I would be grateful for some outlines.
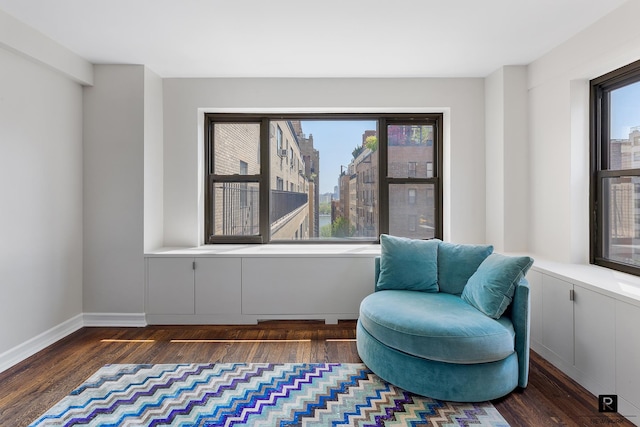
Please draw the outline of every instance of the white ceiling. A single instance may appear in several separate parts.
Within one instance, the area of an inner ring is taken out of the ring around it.
[[[528,64],[622,4],[625,0],[324,0],[317,1],[289,0],[0,0],[0,9],[40,31],[93,63],[119,63],[144,64],[163,77],[484,77],[504,65]]]

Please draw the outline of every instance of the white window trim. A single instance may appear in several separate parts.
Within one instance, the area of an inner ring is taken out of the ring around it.
[[[271,114],[295,114],[299,113],[318,114],[342,113],[353,114],[363,113],[382,114],[400,114],[405,113],[409,114],[436,113],[442,114],[442,130],[443,172],[442,177],[443,181],[442,194],[443,236],[443,240],[450,240],[451,230],[451,109],[447,107],[438,108],[402,107],[388,107],[384,108],[366,107],[300,107],[282,108],[267,107],[263,108],[257,107],[231,107],[227,108],[198,108],[197,114],[198,118],[198,154],[196,167],[197,173],[197,190],[198,194],[197,213],[197,220],[198,226],[197,233],[199,245],[204,245],[205,226],[204,207],[205,203],[204,184],[204,145],[205,137],[204,133],[205,113]]]

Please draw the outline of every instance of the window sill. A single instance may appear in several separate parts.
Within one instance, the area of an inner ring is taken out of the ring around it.
[[[575,284],[616,299],[640,307],[640,277],[598,266],[589,264],[582,264],[560,263],[539,259],[534,256],[535,261],[531,269]]]
[[[339,256],[362,257],[374,257],[380,255],[380,244],[272,244],[262,245],[240,244],[222,244],[220,245],[205,245],[197,247],[175,247],[161,248],[145,253],[146,257],[220,257],[332,257]]]

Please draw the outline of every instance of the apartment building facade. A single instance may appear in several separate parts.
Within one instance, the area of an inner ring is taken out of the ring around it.
[[[379,179],[380,167],[376,131],[366,131],[362,137],[362,149],[350,162],[339,178],[340,197],[333,209],[334,221],[340,216],[349,221],[352,237],[363,238],[376,238],[379,234],[379,198],[380,184]],[[424,239],[435,237],[435,184],[425,183],[389,184],[389,233],[400,236]],[[433,138],[433,126],[398,126],[395,131],[390,127],[387,151],[387,176],[393,178],[432,178],[434,161]],[[375,143],[369,145],[370,137],[376,138]]]
[[[610,244],[608,257],[631,263],[636,263],[640,261],[640,255],[636,249],[640,241],[640,178],[630,176],[621,178],[610,179],[610,184],[601,190],[609,192],[609,205],[608,214],[603,232],[608,234]],[[619,170],[640,169],[640,126],[636,126],[629,129],[629,135],[627,139],[611,139],[609,147],[609,156],[610,169]]]
[[[308,160],[313,165],[319,163],[319,155],[313,153],[313,141],[304,138],[299,122],[294,122],[287,120],[274,120],[269,123],[269,205],[270,239],[275,240],[294,240],[307,239],[317,236],[317,186],[311,181],[319,177],[313,166],[307,166]],[[213,129],[213,167],[215,175],[226,176],[232,178],[216,183],[212,189],[214,234],[220,236],[243,236],[258,235],[260,222],[259,183],[243,181],[242,176],[255,176],[261,174],[260,123],[230,122],[228,123],[216,123]]]

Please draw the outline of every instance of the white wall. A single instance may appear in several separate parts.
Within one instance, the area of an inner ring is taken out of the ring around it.
[[[93,79],[93,69],[92,64],[46,36],[14,18],[0,9],[0,47],[12,52],[17,53],[21,56],[44,67],[62,74],[80,84],[91,84]]]
[[[486,164],[486,214],[486,232],[487,240],[493,244],[496,251],[504,251],[504,207],[505,203],[504,186],[504,116],[505,107],[504,92],[504,68],[500,68],[485,79],[485,84],[486,150],[485,154]]]
[[[82,88],[59,72],[0,47],[0,326],[0,366],[10,350],[82,314],[82,270],[83,254],[82,229]]]
[[[530,178],[528,164],[529,151],[528,130],[528,107],[527,66],[505,66],[504,71],[505,102],[504,121],[504,151],[505,155],[504,170],[505,225],[504,250],[508,252],[521,252],[528,250],[529,196]],[[488,186],[487,192],[491,190]]]
[[[201,229],[202,177],[199,172],[202,164],[202,111],[206,109],[244,111],[306,111],[321,112],[340,111],[363,112],[410,111],[415,110],[446,111],[445,124],[445,239],[458,242],[479,243],[485,242],[484,79],[164,79],[164,86],[164,224],[165,246],[194,246],[200,244],[203,238]]]
[[[144,308],[144,172],[145,122],[144,107],[145,71],[143,66],[127,65],[98,65],[94,71],[94,87],[84,87],[84,287],[83,304],[85,313],[144,313]]]
[[[164,226],[163,199],[163,153],[163,100],[162,79],[146,67],[144,73],[144,250],[148,251],[162,246],[164,238],[163,232]]]
[[[84,283],[83,308],[94,323],[97,316],[107,323],[144,323],[144,251],[163,246],[163,94],[162,79],[146,67],[137,65],[95,65],[94,86],[84,88]],[[124,313],[138,316],[121,317]]]
[[[589,80],[632,62],[640,59],[640,28],[637,24],[637,18],[640,14],[640,1],[629,1],[587,29],[534,62],[528,68],[529,105],[530,203],[531,214],[529,239],[531,251],[543,257],[558,261],[588,263],[589,241],[588,219],[589,173],[588,102]]]
[[[526,66],[505,66],[496,71],[485,79],[486,149],[486,180],[487,220],[486,224],[487,242],[493,244],[496,251],[503,252],[522,252],[528,250],[528,198],[529,184],[528,163],[527,70]]]

